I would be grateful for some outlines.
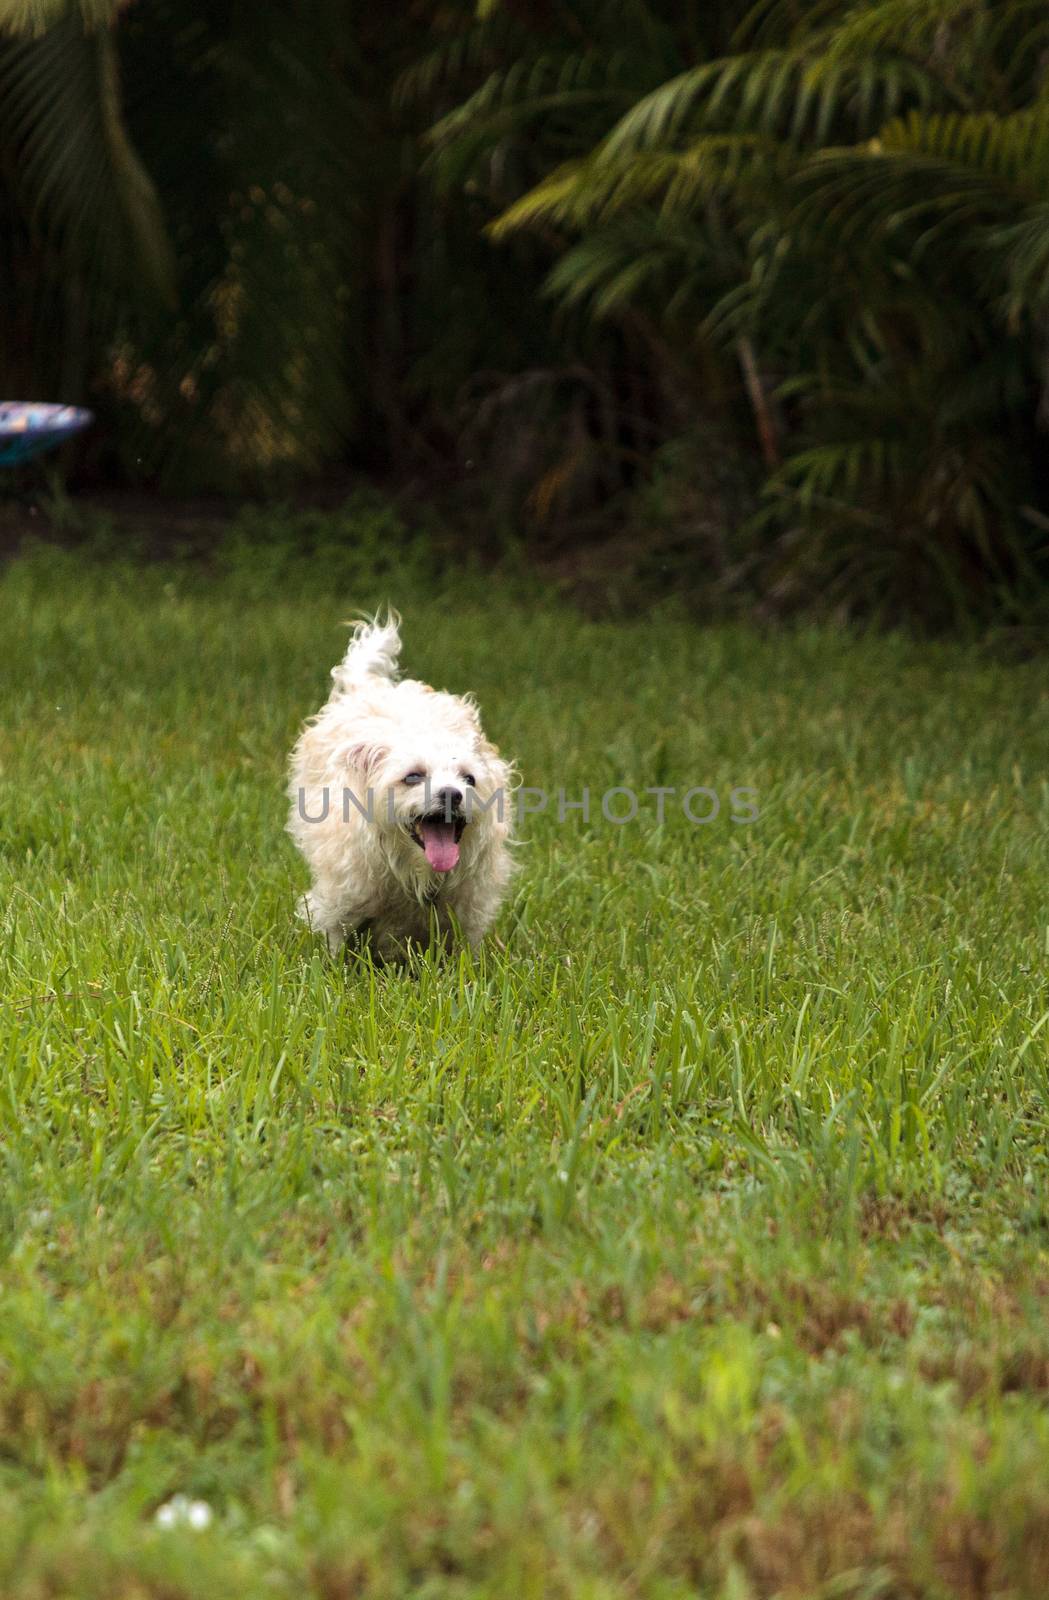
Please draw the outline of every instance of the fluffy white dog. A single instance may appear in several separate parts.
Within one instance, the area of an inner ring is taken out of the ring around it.
[[[434,933],[448,941],[456,925],[470,945],[478,945],[500,906],[513,868],[510,853],[512,770],[484,735],[473,699],[439,692],[416,680],[396,680],[401,643],[396,613],[386,619],[355,624],[345,659],[331,671],[335,686],[326,705],[308,722],[292,753],[289,789],[291,808],[288,830],[312,869],[314,883],[302,902],[301,913],[336,951],[351,932],[366,936],[381,959],[403,955],[409,942],[427,943]]]

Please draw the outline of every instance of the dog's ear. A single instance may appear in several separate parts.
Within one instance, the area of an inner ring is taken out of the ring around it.
[[[372,776],[390,753],[383,747],[373,742],[362,741],[349,745],[340,753],[346,765],[367,777]]]
[[[520,777],[513,765],[502,758],[496,746],[482,736],[478,743],[478,752],[484,762],[486,770],[486,787],[492,792],[502,792],[505,806],[509,806],[512,793],[520,784]]]
[[[478,753],[488,769],[489,777],[494,787],[500,787],[508,790],[520,780],[513,766],[501,757],[497,746],[483,736],[477,742]]]

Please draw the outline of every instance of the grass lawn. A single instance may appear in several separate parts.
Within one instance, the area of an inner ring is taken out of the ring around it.
[[[1044,661],[1006,666],[961,645],[580,620],[554,602],[451,577],[441,593],[396,574],[354,592],[215,581],[161,566],[137,572],[39,555],[0,574],[0,1591],[6,1600],[522,1596],[1025,1600],[1049,1588],[1049,1053],[1049,679]],[[479,697],[489,731],[534,786],[755,788],[760,819],[691,826],[675,805],[618,828],[578,813],[529,819],[514,892],[484,953],[398,972],[331,960],[291,915],[305,873],[283,831],[283,762],[301,718],[323,698],[348,612],[389,598],[402,607],[408,670]],[[203,1529],[169,1508],[177,1495],[211,1509]]]

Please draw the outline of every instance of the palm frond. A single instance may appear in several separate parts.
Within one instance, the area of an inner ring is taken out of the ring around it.
[[[1005,221],[1018,210],[1018,197],[991,174],[928,155],[906,152],[895,155],[874,149],[823,151],[800,169],[793,189],[797,197],[787,213],[791,225],[805,229],[812,241],[824,249],[835,247],[842,252],[892,241],[901,262],[911,253],[925,262],[949,234],[961,255],[975,256],[983,250],[985,227]]]
[[[642,210],[593,230],[589,230],[556,262],[547,281],[547,291],[567,306],[587,306],[595,318],[614,317],[637,304],[650,304],[663,324],[671,327],[680,319],[695,325],[709,299],[723,291],[739,261],[730,261],[722,241],[713,242],[708,231],[684,218],[673,223],[658,213]]]
[[[609,159],[681,143],[697,128],[758,132],[798,144],[821,143],[839,125],[858,136],[875,131],[880,123],[908,105],[922,106],[934,103],[940,88],[932,75],[918,64],[897,59],[836,60],[825,54],[823,37],[817,35],[795,49],[762,51],[708,62],[664,84],[636,104],[606,137],[601,150]]]
[[[495,239],[538,222],[583,227],[639,206],[657,204],[665,217],[690,212],[720,194],[736,195],[783,177],[793,166],[792,154],[774,141],[758,135],[708,134],[679,151],[652,151],[611,161],[603,151],[586,162],[568,164],[508,209],[488,230]]]
[[[991,244],[1001,251],[1007,262],[1008,286],[1006,301],[1006,316],[1011,327],[1017,327],[1026,313],[1043,314],[1049,303],[1049,202],[1042,201],[1027,207],[1018,221],[993,233],[991,237]]]
[[[0,34],[39,37],[56,24],[68,19],[71,9],[78,15],[84,27],[90,30],[108,27],[130,0],[76,0],[72,9],[69,0],[8,0],[0,17]]]
[[[398,74],[391,88],[391,102],[398,110],[421,103],[432,106],[438,97],[462,81],[467,74],[477,74],[491,69],[493,57],[500,47],[510,45],[516,36],[516,26],[504,11],[498,11],[493,15],[471,23],[427,51]]]
[[[17,190],[33,228],[68,265],[98,285],[117,286],[137,302],[150,294],[170,307],[175,299],[175,261],[156,190],[129,138],[123,118],[115,40],[108,30],[88,34],[73,18],[66,18],[41,37],[0,45],[0,128],[16,159]]]
[[[887,153],[917,154],[1001,180],[1019,193],[1028,193],[1033,200],[1045,192],[1049,180],[1049,99],[1037,107],[1002,117],[990,112],[965,115],[947,113],[924,115],[916,113],[889,123],[878,135],[877,147]]]
[[[804,6],[799,6],[796,0],[758,0],[746,9],[734,32],[733,43],[739,51],[791,46],[841,19],[842,0],[808,0]]]
[[[838,20],[828,41],[828,51],[839,58],[885,51],[910,54],[918,58],[934,55],[945,56],[985,45],[987,30],[995,8],[985,0],[875,0],[861,0],[860,4],[848,8]]]

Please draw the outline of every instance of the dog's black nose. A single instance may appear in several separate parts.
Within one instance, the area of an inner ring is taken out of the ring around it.
[[[438,790],[435,796],[435,800],[437,807],[447,818],[459,810],[463,799],[463,792],[457,788],[449,786]]]

